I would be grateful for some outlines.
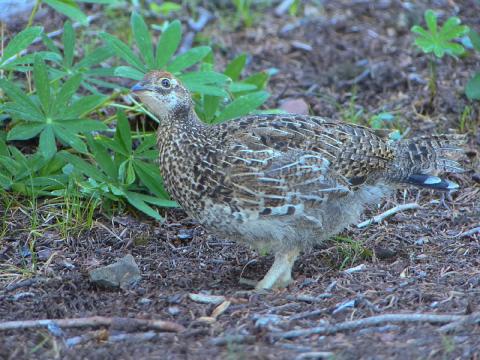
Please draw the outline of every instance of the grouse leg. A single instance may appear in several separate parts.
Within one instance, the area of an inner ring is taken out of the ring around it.
[[[280,252],[275,254],[275,259],[273,264],[263,279],[256,285],[256,289],[259,290],[263,289],[280,288],[286,287],[292,280],[291,273],[293,265],[299,254],[298,248],[284,252]]]

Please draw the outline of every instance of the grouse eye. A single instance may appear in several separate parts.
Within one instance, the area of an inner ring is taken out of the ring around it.
[[[161,80],[161,83],[162,87],[166,88],[170,88],[171,87],[171,83],[169,79],[165,78]]]

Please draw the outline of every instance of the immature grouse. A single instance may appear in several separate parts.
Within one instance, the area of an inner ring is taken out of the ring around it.
[[[159,161],[166,189],[188,214],[220,237],[232,239],[275,254],[275,261],[266,275],[257,285],[258,290],[286,286],[291,280],[291,269],[301,250],[320,243],[343,230],[348,225],[357,222],[365,205],[375,203],[391,189],[402,184],[408,184],[440,190],[458,189],[457,184],[429,174],[440,171],[457,172],[461,170],[451,155],[460,150],[461,138],[455,135],[445,135],[422,137],[394,142],[382,139],[367,128],[357,125],[331,121],[320,117],[293,115],[252,115],[211,126],[204,125],[196,115],[192,98],[180,81],[167,72],[151,71],[132,90],[161,121],[158,131]]]

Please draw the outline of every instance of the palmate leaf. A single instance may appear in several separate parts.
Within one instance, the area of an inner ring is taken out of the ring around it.
[[[173,59],[167,67],[167,71],[174,73],[177,73],[197,63],[203,59],[207,54],[211,52],[211,48],[207,46],[198,46],[200,47],[195,47],[180,55]]]
[[[26,48],[42,33],[43,29],[42,27],[31,27],[24,30],[19,33],[13,38],[10,41],[3,51],[2,57],[0,59],[0,69],[5,63],[5,62]]]
[[[53,129],[51,125],[46,125],[43,131],[41,132],[39,142],[39,150],[42,155],[47,159],[51,159],[55,154],[57,152],[57,148]]]
[[[143,18],[143,17],[136,12],[133,12],[131,18],[131,26],[135,40],[140,52],[144,59],[149,69],[153,69],[155,64],[154,62],[153,47],[151,37],[149,32],[148,27]]]
[[[44,123],[26,123],[22,124],[19,124],[12,128],[9,132],[7,136],[7,140],[11,141],[16,140],[27,140],[32,138],[36,136],[45,128],[46,124]]]
[[[117,113],[117,128],[115,134],[114,139],[117,144],[121,145],[124,151],[123,153],[127,156],[131,155],[132,149],[132,143],[130,127],[127,117],[123,111],[119,110]]]
[[[168,62],[176,51],[180,43],[182,35],[182,30],[180,22],[177,20],[175,20],[164,30],[157,45],[155,63],[156,68],[159,69],[163,68]]]
[[[144,64],[140,60],[133,52],[130,47],[115,37],[107,33],[102,33],[101,36],[112,48],[116,54],[130,65],[139,70],[146,73],[147,70]]]
[[[73,62],[75,45],[75,33],[71,21],[66,21],[64,25],[63,30],[62,38],[64,49],[63,54],[64,54],[63,58],[64,66],[68,68],[72,66]]]
[[[419,36],[415,39],[415,44],[422,49],[423,52],[428,53],[433,52],[437,58],[441,58],[446,54],[453,56],[462,55],[466,49],[460,44],[453,41],[465,35],[470,31],[468,27],[461,24],[460,18],[454,17],[450,17],[439,29],[437,22],[437,15],[431,10],[427,10],[424,15],[427,26],[427,30],[417,25],[412,27],[411,31]]]
[[[247,58],[246,54],[241,54],[231,61],[227,66],[224,73],[234,81],[236,81],[239,79],[242,72],[245,66]]]
[[[57,11],[67,16],[71,19],[75,21],[80,22],[83,24],[87,24],[87,18],[85,14],[81,11],[76,3],[72,0],[42,0],[47,4]]]
[[[125,193],[126,198],[130,204],[147,215],[159,221],[164,221],[163,217],[159,213],[146,203],[146,200],[152,198],[142,194],[131,191]]]
[[[480,100],[480,72],[478,72],[473,78],[469,80],[466,86],[465,90],[467,97],[471,100]]]
[[[234,118],[245,115],[251,112],[256,109],[266,101],[269,97],[269,93],[262,91],[258,91],[239,97],[229,104],[223,110],[218,116],[215,121],[219,122]]]
[[[43,60],[38,56],[35,57],[33,76],[35,84],[36,91],[41,103],[43,109],[43,113],[48,116],[50,111],[50,103],[51,99],[50,82],[48,76],[47,68]]]
[[[7,95],[18,105],[23,108],[22,111],[29,114],[31,118],[37,119],[41,121],[45,118],[41,111],[33,101],[21,90],[17,86],[5,79],[0,79],[0,88],[4,90]]]
[[[132,67],[128,66],[120,66],[115,69],[114,76],[115,74],[115,76],[127,78],[139,81],[143,78],[144,74],[144,72],[142,72]]]

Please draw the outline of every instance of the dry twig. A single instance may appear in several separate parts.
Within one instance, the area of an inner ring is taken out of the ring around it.
[[[372,224],[379,223],[384,220],[384,219],[397,213],[406,210],[417,209],[422,207],[416,203],[408,203],[406,204],[402,204],[388,210],[383,213],[376,216],[370,219],[357,224],[357,228],[361,228],[366,227]]]
[[[152,320],[132,318],[106,317],[100,316],[93,316],[93,317],[66,319],[53,319],[25,320],[0,322],[0,331],[24,329],[43,328],[53,324],[61,328],[76,328],[91,327],[108,326],[118,330],[122,329],[131,331],[140,328],[171,332],[180,332],[184,330],[183,326],[174,322],[152,319]]]
[[[480,233],[480,226],[473,228],[464,232],[459,233],[459,234],[454,236],[454,238],[460,238],[468,236],[471,236],[477,233]]]
[[[273,334],[274,338],[279,338],[290,339],[305,336],[309,336],[314,334],[321,335],[329,335],[344,331],[352,330],[391,323],[435,323],[439,324],[454,323],[474,317],[476,322],[480,322],[480,313],[469,315],[449,315],[412,313],[410,314],[385,314],[352,321],[348,321],[337,324],[321,326],[317,327],[298,330],[295,330]]]

